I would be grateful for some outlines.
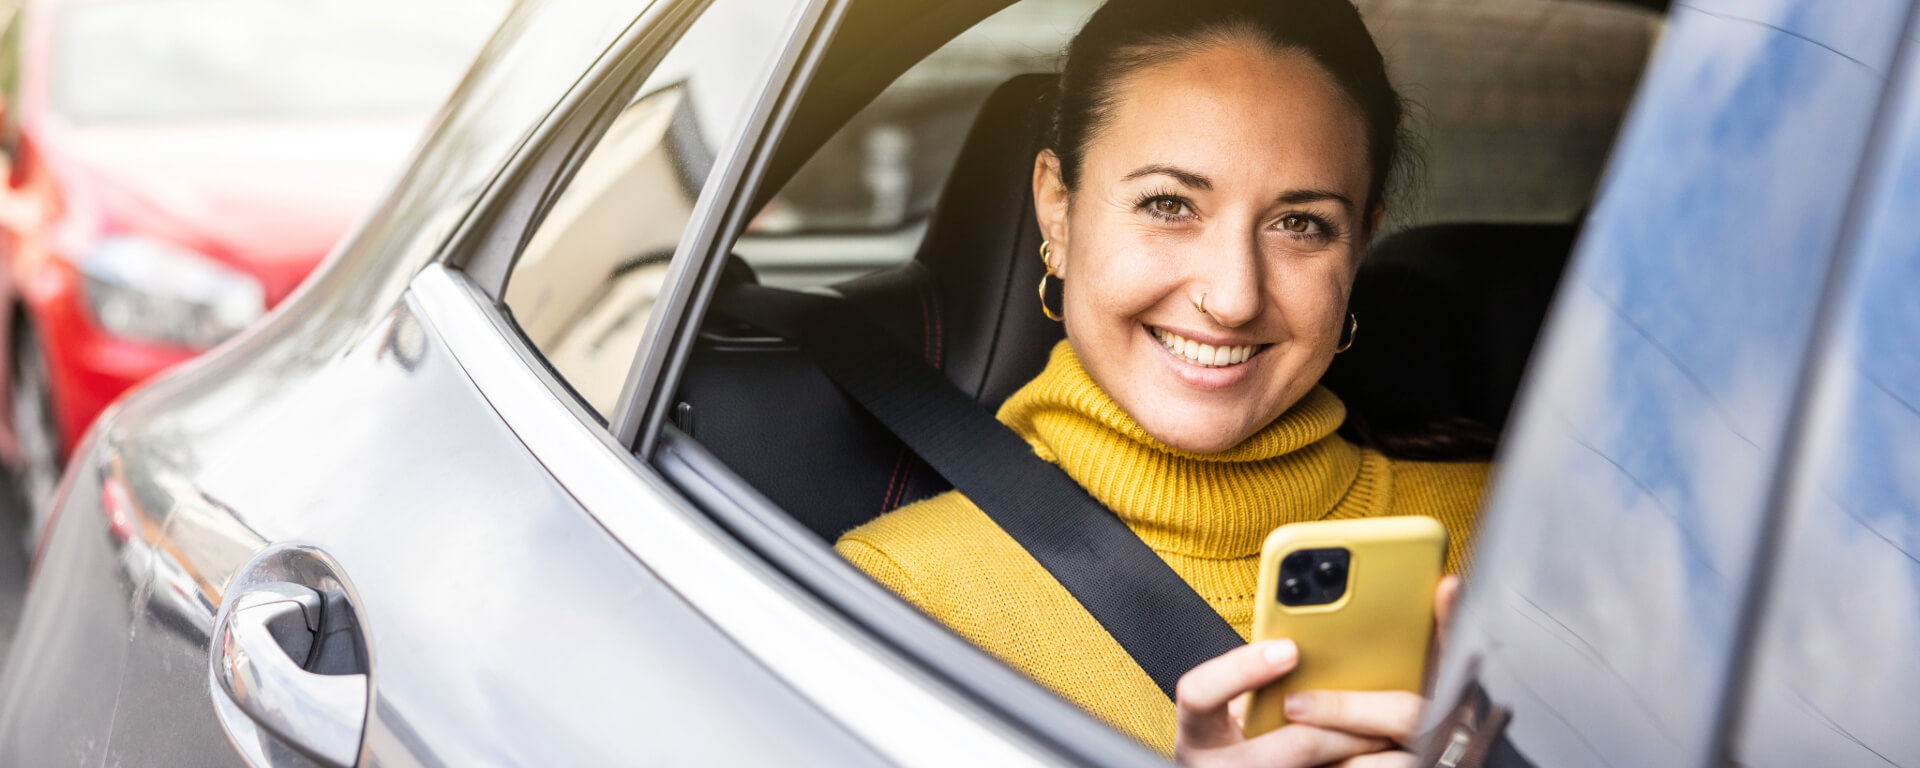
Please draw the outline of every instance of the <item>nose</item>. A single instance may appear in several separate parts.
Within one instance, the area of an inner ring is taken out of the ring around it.
[[[1220,325],[1229,328],[1238,327],[1252,321],[1259,316],[1263,306],[1262,268],[1257,240],[1250,232],[1222,232],[1209,249],[1209,257],[1202,260],[1201,271],[1195,275],[1190,287],[1193,301],[1199,306],[1204,295],[1204,312]]]

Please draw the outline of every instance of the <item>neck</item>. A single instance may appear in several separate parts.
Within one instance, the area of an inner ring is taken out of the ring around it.
[[[1334,434],[1345,416],[1344,405],[1330,392],[1317,386],[1279,418],[1239,444],[1219,453],[1203,454],[1173,448],[1152,437],[1090,378],[1066,341],[1057,345],[1044,372],[1008,399],[998,417],[1026,439],[1042,457],[1057,464],[1158,551],[1204,558],[1241,558],[1258,554],[1267,534],[1282,524],[1326,518],[1346,506],[1367,503],[1352,492],[1364,486],[1363,452]]]

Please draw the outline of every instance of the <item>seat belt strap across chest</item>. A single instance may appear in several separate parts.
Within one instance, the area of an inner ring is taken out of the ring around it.
[[[985,513],[1059,582],[1172,700],[1178,678],[1194,667],[1244,643],[1232,627],[1138,536],[1061,469],[1036,455],[1030,445],[934,368],[843,299],[743,283],[722,286],[714,308],[726,316],[777,334],[793,343],[840,388]]]

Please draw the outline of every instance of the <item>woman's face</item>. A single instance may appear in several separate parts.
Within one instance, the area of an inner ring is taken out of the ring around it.
[[[1090,375],[1148,432],[1169,446],[1205,454],[1229,449],[1276,419],[1316,384],[1333,355],[1345,322],[1348,293],[1377,214],[1364,210],[1370,177],[1363,118],[1358,108],[1313,59],[1249,41],[1222,41],[1183,57],[1137,70],[1119,82],[1109,120],[1084,148],[1079,188],[1069,193],[1059,178],[1056,157],[1045,151],[1035,165],[1035,199],[1042,232],[1051,242],[1056,275],[1064,280],[1063,312],[1068,336]]]

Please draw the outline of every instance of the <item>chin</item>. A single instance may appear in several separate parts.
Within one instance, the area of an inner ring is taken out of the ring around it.
[[[1147,433],[1167,446],[1184,451],[1201,454],[1211,454],[1226,451],[1240,444],[1256,430],[1248,429],[1242,420],[1232,420],[1230,424],[1207,419],[1186,418],[1179,414],[1163,412],[1157,418],[1137,419]]]

